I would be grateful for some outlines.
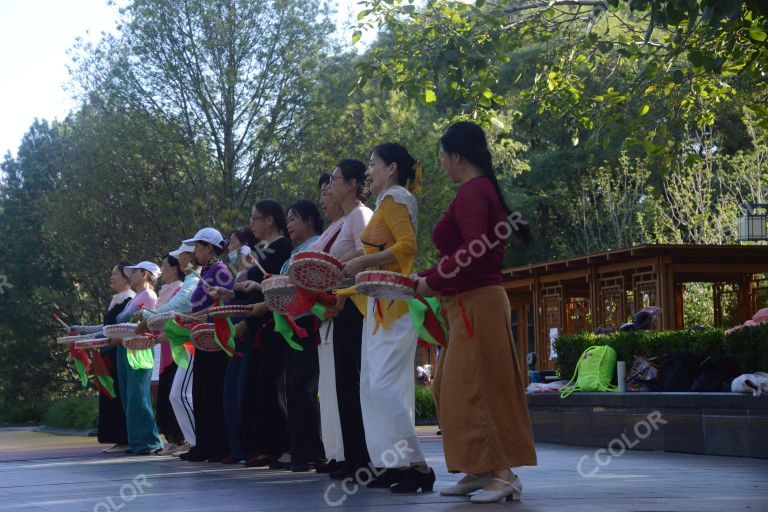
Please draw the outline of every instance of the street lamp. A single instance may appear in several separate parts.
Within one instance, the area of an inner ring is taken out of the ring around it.
[[[737,216],[738,224],[738,241],[763,241],[768,239],[766,227],[766,218],[768,215],[768,204],[758,204],[746,203],[741,206],[744,211]],[[759,209],[763,213],[756,213]]]

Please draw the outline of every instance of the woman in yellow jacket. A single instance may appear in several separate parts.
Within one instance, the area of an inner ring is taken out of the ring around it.
[[[434,473],[427,465],[415,431],[414,378],[414,364],[417,336],[405,301],[375,300],[369,298],[363,328],[360,396],[366,442],[373,466],[386,469],[367,486],[389,488],[396,493],[414,492],[418,490],[431,491],[435,478]],[[391,143],[377,146],[370,157],[367,176],[372,193],[377,194],[376,205],[373,215],[361,236],[365,254],[349,261],[345,266],[345,273],[352,276],[365,269],[378,269],[411,275],[416,254],[417,203],[415,197],[405,186],[415,190],[421,177],[420,165],[403,146]]]

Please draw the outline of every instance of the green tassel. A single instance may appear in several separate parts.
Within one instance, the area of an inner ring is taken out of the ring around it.
[[[273,312],[275,327],[275,332],[278,332],[285,340],[290,347],[298,351],[303,351],[303,348],[293,340],[294,333],[292,327],[284,316],[276,312]]]
[[[142,350],[127,349],[127,360],[132,369],[137,370],[141,370],[152,369],[154,365],[153,349],[140,349]]]
[[[190,356],[183,344],[189,342],[190,336],[190,330],[181,326],[174,320],[169,320],[164,326],[163,333],[169,341],[174,362],[181,368],[185,370],[189,369]]]
[[[86,372],[84,363],[81,360],[73,358],[74,364],[77,372],[80,378],[83,388],[87,388],[88,384],[88,377]]]

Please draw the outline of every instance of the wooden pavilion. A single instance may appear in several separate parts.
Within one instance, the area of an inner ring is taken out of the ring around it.
[[[748,245],[641,245],[635,247],[506,269],[503,274],[512,312],[513,328],[522,367],[527,353],[537,352],[537,369],[554,369],[556,362],[552,341],[559,335],[594,331],[598,328],[618,328],[643,307],[656,306],[663,310],[657,325],[659,329],[682,329],[685,325],[683,297],[686,283],[712,283],[715,326],[728,327],[742,323],[768,302],[768,246]]]

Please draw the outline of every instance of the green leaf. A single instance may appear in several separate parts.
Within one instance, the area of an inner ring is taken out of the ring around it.
[[[478,8],[482,7],[485,3],[485,0],[476,0],[475,4]]]
[[[505,126],[503,122],[499,119],[495,117],[492,117],[491,119],[491,123],[495,126],[500,129],[504,129]]]
[[[362,36],[362,32],[359,30],[358,30],[354,32],[352,36],[352,43],[353,45],[357,43],[361,38]]]
[[[367,17],[370,12],[369,10],[363,10],[358,13],[357,18],[358,20],[362,20],[366,17]]]
[[[749,29],[749,34],[752,39],[756,41],[762,42],[766,40],[767,36],[766,32],[756,26],[754,26]]]
[[[442,57],[446,60],[450,62],[454,62],[458,60],[459,55],[456,51],[451,49],[447,49],[442,52]]]
[[[646,104],[641,108],[640,115],[642,116],[646,115],[649,111],[650,110],[650,106]]]
[[[548,9],[542,12],[542,14],[547,18],[550,19],[554,18],[554,17],[556,14],[554,9]]]
[[[426,89],[424,98],[426,103],[432,103],[436,101],[436,94],[434,90],[428,89]]]

